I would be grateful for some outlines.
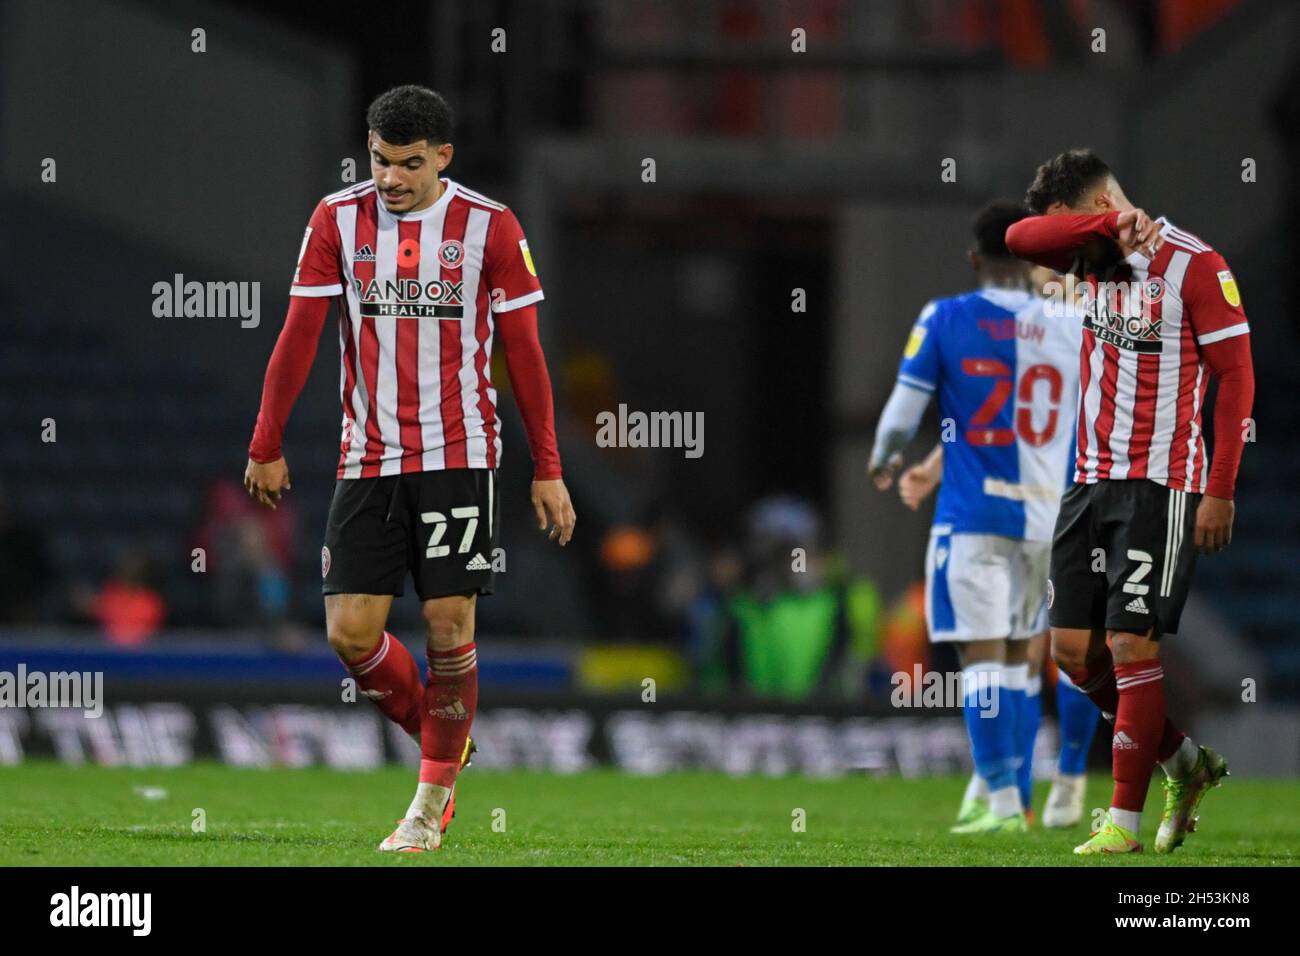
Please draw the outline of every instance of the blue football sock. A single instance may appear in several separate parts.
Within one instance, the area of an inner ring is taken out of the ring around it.
[[[1023,664],[1005,665],[1003,669],[1004,692],[1008,698],[1014,718],[1013,729],[1013,743],[1016,772],[1016,784],[1019,789],[1022,806],[1028,807],[1023,788],[1020,784],[1023,759],[1021,743],[1023,735],[1023,724],[1026,713],[1026,692],[1028,665]]]
[[[1097,708],[1085,694],[1076,688],[1063,672],[1059,675],[1056,696],[1061,743],[1058,769],[1061,774],[1073,775],[1082,774],[1086,771],[1087,758],[1098,722],[1099,712]]]
[[[1032,805],[1032,780],[1033,758],[1036,739],[1042,715],[1041,688],[1041,677],[1035,676],[1027,680],[1025,693],[1020,702],[1020,711],[1017,726],[1017,738],[1018,750],[1022,761],[1017,773],[1017,780],[1021,793],[1022,802],[1027,809]]]
[[[995,662],[982,662],[970,665],[963,669],[964,718],[971,741],[973,756],[977,772],[986,780],[990,793],[1014,786],[1017,755],[1015,744],[1015,708],[1002,684],[1002,666]]]

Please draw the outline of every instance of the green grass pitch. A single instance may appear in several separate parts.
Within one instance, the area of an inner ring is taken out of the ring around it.
[[[1067,832],[1033,828],[1028,834],[959,838],[946,833],[965,782],[954,778],[910,779],[857,776],[835,780],[740,778],[698,772],[643,779],[602,769],[566,777],[542,772],[467,770],[458,787],[458,812],[441,851],[431,854],[379,854],[375,848],[405,809],[414,784],[414,771],[402,768],[353,773],[323,770],[239,770],[208,763],[172,770],[73,768],[40,761],[0,770],[4,801],[0,819],[0,865],[231,865],[389,865],[866,865],[1017,866],[1023,865],[1180,866],[1297,865],[1300,861],[1300,782],[1230,778],[1202,803],[1202,829],[1174,854],[1079,860],[1069,850],[1086,836],[1086,825]],[[1159,815],[1161,790],[1153,780],[1141,838],[1150,845]],[[1101,805],[1109,794],[1109,780],[1096,775],[1089,782],[1088,806]],[[192,832],[195,808],[206,815],[206,832]],[[806,830],[794,832],[796,809],[805,811]],[[1038,784],[1035,802],[1040,812],[1047,785]],[[165,789],[165,794],[147,800],[140,789]]]

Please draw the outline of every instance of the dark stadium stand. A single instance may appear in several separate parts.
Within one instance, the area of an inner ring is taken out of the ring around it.
[[[0,306],[6,318],[6,346],[0,353],[0,418],[11,425],[0,434],[0,453],[6,462],[5,484],[11,508],[44,529],[57,580],[46,602],[46,616],[54,620],[68,615],[68,588],[75,584],[96,585],[109,573],[117,556],[126,549],[141,548],[150,556],[155,582],[167,598],[169,626],[200,626],[211,622],[208,592],[190,568],[189,538],[201,519],[207,482],[216,477],[238,482],[250,424],[241,406],[222,393],[222,386],[180,360],[166,367],[136,356],[96,325],[56,313],[7,289],[0,290]],[[320,615],[319,591],[310,586],[318,566],[315,548],[295,548],[298,562],[294,603],[296,616],[309,621]],[[328,505],[328,485],[295,492],[300,529],[311,527]],[[38,435],[46,418],[55,420],[55,442],[41,442]]]
[[[1300,512],[1295,508],[1296,490],[1300,485],[1300,461],[1294,453],[1293,436],[1300,434],[1300,410],[1290,389],[1300,364],[1300,350],[1289,330],[1279,328],[1279,320],[1291,314],[1281,290],[1261,281],[1251,283],[1243,279],[1251,294],[1246,306],[1255,329],[1253,355],[1255,361],[1257,438],[1243,453],[1232,545],[1220,555],[1202,559],[1197,570],[1197,585],[1223,615],[1266,655],[1270,663],[1270,684],[1275,693],[1284,693],[1289,699],[1300,699],[1300,648],[1295,641],[1295,596],[1300,593]],[[1255,256],[1245,257],[1235,267],[1243,277],[1261,276],[1281,267],[1282,235],[1263,243]],[[1205,417],[1207,433],[1212,434],[1212,419]]]

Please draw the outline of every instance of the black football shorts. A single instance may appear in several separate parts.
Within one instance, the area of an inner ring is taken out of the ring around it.
[[[484,469],[446,469],[368,478],[338,480],[330,507],[322,556],[323,594],[344,593],[402,595],[407,571],[412,573],[417,595],[422,601],[458,593],[490,594],[493,590],[494,551],[498,538],[499,510],[495,485],[495,471]]]
[[[1143,634],[1151,629],[1153,638],[1176,631],[1190,587],[1196,556],[1194,541],[1195,513],[1202,495],[1175,490],[1148,480],[1104,480],[1091,484],[1074,484],[1063,495],[1055,528],[1049,571],[1049,620],[1052,627],[1098,629]]]

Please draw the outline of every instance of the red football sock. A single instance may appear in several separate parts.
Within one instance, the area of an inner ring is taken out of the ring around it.
[[[1084,668],[1069,674],[1071,680],[1098,708],[1106,719],[1113,724],[1119,705],[1113,658],[1109,647],[1105,647],[1100,655],[1085,662]]]
[[[1116,665],[1115,670],[1119,702],[1116,718],[1113,745],[1114,790],[1111,807],[1141,812],[1145,801],[1165,721],[1165,703],[1162,668],[1159,659],[1153,659]]]
[[[388,632],[384,632],[375,649],[362,660],[346,665],[360,687],[377,705],[387,717],[400,725],[409,734],[420,734],[421,728],[419,712],[423,691],[417,664],[407,649]]]
[[[451,788],[459,772],[461,759],[476,709],[478,687],[475,645],[472,641],[452,650],[429,652],[429,675],[420,712],[422,731],[422,755],[419,782]]]
[[[1068,674],[1072,681],[1099,709],[1107,720],[1114,725],[1119,704],[1113,658],[1109,647],[1105,647],[1102,654],[1086,663],[1085,669]],[[1157,751],[1157,760],[1162,762],[1170,758],[1179,747],[1185,735],[1166,718]]]

